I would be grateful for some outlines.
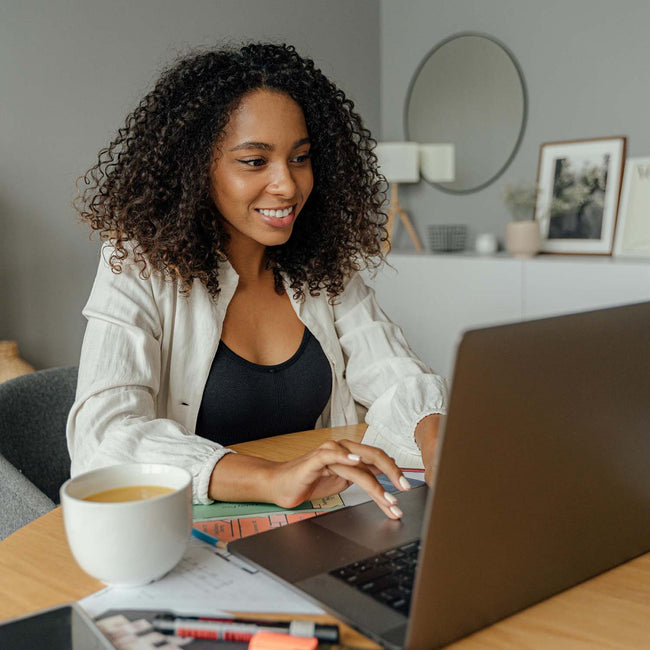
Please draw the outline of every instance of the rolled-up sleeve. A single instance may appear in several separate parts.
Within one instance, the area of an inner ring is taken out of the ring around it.
[[[346,362],[346,379],[354,400],[367,408],[366,419],[369,427],[364,438],[364,443],[380,447],[395,459],[398,465],[405,467],[422,467],[421,457],[414,438],[415,427],[420,420],[430,414],[445,412],[447,403],[447,384],[444,378],[436,374],[414,354],[408,345],[400,328],[389,320],[376,301],[374,291],[365,284],[360,275],[355,274],[350,279],[338,303],[334,306],[335,324]]]
[[[158,400],[161,388],[161,355],[162,320],[154,295],[151,278],[141,278],[139,269],[125,264],[123,272],[115,275],[102,258],[90,297],[83,313],[88,321],[81,352],[76,398],[68,418],[67,429],[68,446],[72,461],[71,473],[75,475],[101,466],[133,462],[163,463],[184,467],[193,475],[193,498],[196,503],[209,503],[208,490],[211,474],[215,464],[228,450],[214,442],[198,437],[174,420],[159,416]]]

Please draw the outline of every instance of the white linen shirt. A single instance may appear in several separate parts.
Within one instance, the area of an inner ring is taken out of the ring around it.
[[[193,476],[193,502],[209,504],[208,489],[213,466],[230,450],[194,434],[203,392],[220,339],[225,313],[238,285],[238,275],[228,262],[221,262],[219,274],[220,295],[214,300],[199,281],[195,281],[188,296],[180,293],[178,283],[155,272],[142,278],[139,267],[127,259],[120,274],[113,273],[107,262],[111,249],[105,244],[92,292],[83,312],[88,321],[81,352],[76,398],[68,417],[67,434],[72,476],[101,466],[132,462],[166,463],[187,468]],[[389,320],[378,305],[373,292],[357,273],[352,275],[335,305],[330,305],[325,291],[315,297],[306,293],[304,301],[295,301],[289,289],[290,301],[298,317],[319,342],[332,368],[332,390],[330,400],[315,427],[359,424],[366,408],[365,420],[370,425],[362,442],[383,448],[402,467],[422,467],[421,457],[414,440],[414,428],[424,416],[445,411],[447,395],[446,383],[415,356],[407,344],[400,329]]]

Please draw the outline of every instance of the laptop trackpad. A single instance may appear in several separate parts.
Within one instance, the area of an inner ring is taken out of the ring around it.
[[[400,509],[404,512],[404,517],[399,521],[388,519],[375,503],[371,502],[343,510],[312,520],[314,524],[323,527],[344,537],[356,543],[369,548],[377,552],[409,542],[420,537],[428,490],[426,486],[420,486],[408,492],[397,495]]]
[[[399,495],[399,505],[405,515],[401,521],[389,520],[373,501],[337,511],[234,541],[229,544],[229,550],[239,555],[291,583],[321,574],[420,537],[423,513],[428,491],[425,485]]]
[[[278,576],[290,583],[294,583],[331,570],[371,555],[373,551],[314,524],[315,519],[309,519],[235,541],[229,544],[229,550],[239,555]]]

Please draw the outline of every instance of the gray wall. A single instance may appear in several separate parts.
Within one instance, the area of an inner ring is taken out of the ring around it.
[[[77,362],[84,325],[80,312],[90,290],[96,266],[97,246],[71,209],[75,178],[86,170],[167,61],[190,46],[212,44],[222,39],[284,39],[309,55],[354,98],[369,127],[377,133],[380,125],[383,140],[403,139],[402,112],[409,81],[421,58],[440,40],[460,31],[481,31],[497,37],[513,51],[524,70],[530,98],[529,124],[520,150],[507,172],[492,187],[468,196],[450,196],[424,184],[403,187],[400,196],[424,239],[426,224],[469,223],[472,235],[490,230],[501,236],[509,218],[499,196],[505,182],[519,180],[534,183],[540,142],[620,134],[628,136],[628,155],[650,154],[650,130],[646,126],[650,92],[646,68],[650,48],[646,34],[650,16],[648,0],[545,0],[409,0],[408,4],[392,0],[160,0],[76,0],[4,0],[0,10],[0,339],[17,339],[24,358],[40,368]],[[397,246],[409,244],[402,231],[398,232]]]
[[[318,65],[352,97],[371,130],[379,129],[379,0],[190,0],[4,0],[0,9],[0,319],[0,339],[17,340],[23,357],[39,368],[77,363],[85,323],[81,314],[96,271],[98,240],[89,240],[87,227],[79,222],[71,206],[75,178],[95,162],[96,156],[156,77],[156,72],[179,51],[198,45],[211,45],[224,38],[235,41],[255,39],[285,40],[315,59]]]
[[[527,129],[519,152],[506,172],[491,186],[477,193],[457,196],[444,193],[424,183],[400,186],[400,201],[410,214],[422,239],[426,241],[426,225],[436,223],[469,223],[471,239],[479,232],[494,232],[502,239],[509,216],[501,200],[504,183],[522,181],[534,186],[540,145],[544,142],[616,135],[628,136],[628,156],[650,155],[650,130],[648,126],[650,41],[647,34],[650,21],[650,2],[644,0],[543,0],[409,0],[408,4],[390,0],[381,0],[381,82],[382,136],[383,140],[404,140],[403,109],[411,76],[421,60],[433,46],[452,34],[468,31],[485,32],[502,41],[518,59],[527,82],[530,104]],[[410,243],[402,228],[396,234],[395,247],[408,247]]]

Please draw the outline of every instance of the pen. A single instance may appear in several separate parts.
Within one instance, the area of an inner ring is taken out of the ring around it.
[[[328,643],[337,643],[339,638],[338,625],[331,625],[317,624],[311,621],[296,620],[290,621],[275,621],[252,619],[232,619],[189,616],[176,616],[172,614],[157,614],[152,623],[154,629],[160,632],[181,637],[186,637],[232,641],[249,641],[253,635],[259,632],[275,632],[304,637],[315,637],[320,641]]]

